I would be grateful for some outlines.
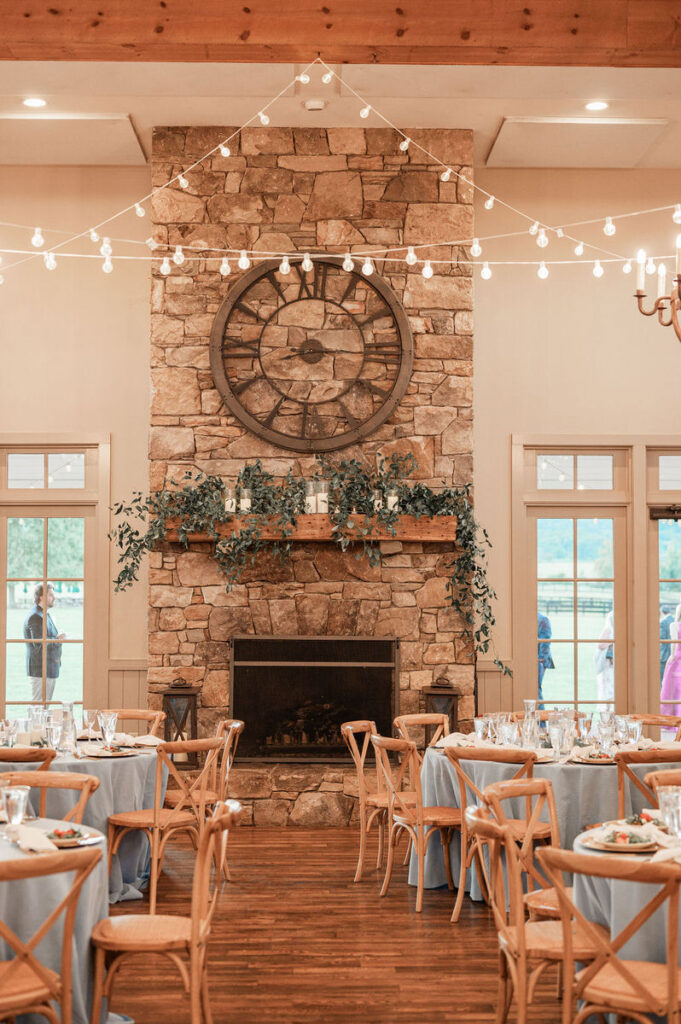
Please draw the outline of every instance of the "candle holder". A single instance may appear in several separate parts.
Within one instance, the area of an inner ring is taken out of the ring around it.
[[[639,312],[645,316],[653,316],[657,314],[658,322],[665,327],[672,326],[679,341],[681,341],[681,322],[680,318],[681,306],[681,276],[677,275],[673,280],[673,284],[669,294],[658,296],[650,309],[644,309],[644,302],[646,295],[645,289],[638,288],[634,294]]]

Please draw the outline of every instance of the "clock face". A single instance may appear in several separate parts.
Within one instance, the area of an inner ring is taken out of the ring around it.
[[[320,452],[343,448],[373,433],[392,414],[408,387],[413,360],[413,344],[407,317],[392,291],[375,273],[369,277],[342,269],[340,259],[315,257],[311,271],[303,271],[301,259],[290,259],[291,271],[284,276],[274,260],[257,265],[240,279],[223,302],[213,325],[210,345],[211,367],[216,385],[230,411],[254,433],[281,447],[304,452]]]

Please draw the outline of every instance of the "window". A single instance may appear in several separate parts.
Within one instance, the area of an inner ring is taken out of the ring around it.
[[[0,449],[0,572],[3,581],[0,596],[0,635],[4,645],[0,658],[0,715],[23,716],[29,703],[58,703],[65,700],[82,703],[93,678],[93,636],[94,622],[97,447],[74,450],[45,448],[41,450]]]

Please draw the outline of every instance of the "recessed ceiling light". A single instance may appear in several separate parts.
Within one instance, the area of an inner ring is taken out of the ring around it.
[[[23,105],[27,107],[34,108],[41,108],[46,106],[46,102],[44,99],[37,97],[29,97],[23,100]]]
[[[588,102],[585,106],[585,109],[592,111],[601,111],[607,109],[609,105],[606,101],[598,100]]]

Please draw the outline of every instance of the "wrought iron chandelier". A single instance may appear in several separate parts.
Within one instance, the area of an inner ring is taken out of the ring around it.
[[[646,296],[645,285],[646,268],[650,269],[653,258],[647,259],[644,249],[637,252],[637,286],[635,294],[639,311],[645,316],[652,316],[657,314],[658,322],[665,327],[672,326],[679,341],[681,340],[681,234],[676,239],[676,268],[668,295],[666,292],[666,279],[667,269],[664,262],[660,262],[657,269],[657,296],[651,309],[647,310],[643,307]]]

